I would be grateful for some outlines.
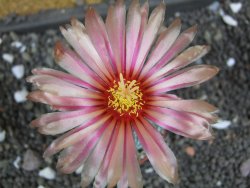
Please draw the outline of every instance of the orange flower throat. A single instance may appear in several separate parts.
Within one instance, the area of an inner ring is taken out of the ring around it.
[[[143,95],[136,80],[128,81],[124,79],[122,74],[120,72],[120,81],[118,82],[114,81],[114,86],[107,91],[110,95],[108,98],[108,106],[112,108],[120,114],[120,116],[124,115],[125,114],[138,116],[138,111],[142,109],[142,107],[144,104]]]

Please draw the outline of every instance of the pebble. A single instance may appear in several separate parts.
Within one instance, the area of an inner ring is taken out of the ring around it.
[[[46,188],[42,185],[38,185],[38,187],[36,188]]]
[[[0,38],[0,46],[2,43],[2,38]]]
[[[153,172],[153,168],[147,168],[146,170],[145,168],[145,173],[147,173],[148,174]]]
[[[3,60],[4,60],[9,63],[12,64],[14,60],[14,56],[13,55],[8,53],[4,53],[2,56]]]
[[[220,6],[220,3],[217,1],[215,1],[209,5],[208,8],[210,10],[213,12],[217,12]]]
[[[222,182],[221,181],[217,181],[216,184],[216,186],[220,187],[222,184]]]
[[[232,17],[229,15],[224,14],[223,16],[222,14],[222,18],[224,22],[228,25],[236,27],[237,25],[238,27],[238,23],[237,20],[236,20]]]
[[[51,168],[49,167],[47,167],[39,171],[38,175],[41,177],[45,178],[46,179],[51,180],[55,179],[56,175],[55,171]]]
[[[14,66],[13,66],[11,70],[13,75],[18,79],[19,79],[23,78],[24,74],[24,65],[16,65]]]
[[[15,92],[14,94],[14,98],[17,103],[25,102],[27,100],[26,96],[28,95],[28,91],[24,88],[23,89]]]
[[[11,46],[16,48],[20,48],[24,45],[22,43],[18,41],[15,41],[11,43]]]
[[[216,129],[226,129],[231,125],[231,121],[225,120],[220,120],[218,123],[212,124],[212,127]]]
[[[240,2],[234,2],[233,4],[233,2],[229,4],[230,8],[231,9],[233,13],[237,13],[241,10],[242,6],[242,3]]]
[[[250,171],[250,159],[248,159],[242,163],[240,167],[240,170],[241,174],[243,177],[247,177],[249,175]]]
[[[83,169],[83,165],[82,165],[74,172],[79,175],[79,173],[80,175]]]
[[[4,130],[0,132],[0,142],[3,142],[5,140],[6,136],[6,130],[5,132]]]
[[[229,67],[233,67],[234,66],[236,62],[234,58],[230,57],[227,61],[227,66]]]
[[[195,149],[191,146],[189,146],[185,148],[185,151],[187,154],[188,155],[191,157],[194,157],[195,155]]]
[[[33,151],[29,149],[25,152],[23,159],[23,162],[22,167],[24,170],[31,171],[38,169],[41,163],[37,154]]]
[[[17,169],[21,168],[20,167],[20,164],[21,158],[22,157],[18,156],[17,157],[13,163],[14,167]]]

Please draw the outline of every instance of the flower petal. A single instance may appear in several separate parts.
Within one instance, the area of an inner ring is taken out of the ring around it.
[[[109,120],[105,122],[104,122],[102,126],[97,129],[96,131],[91,134],[87,135],[86,139],[85,139],[82,141],[73,146],[73,152],[71,149],[68,153],[68,155],[61,156],[61,158],[59,158],[57,165],[57,167],[61,172],[66,173],[71,173],[73,172],[82,165],[86,161],[88,157],[91,153],[100,139],[105,130],[110,124],[111,121]]]
[[[173,58],[183,50],[191,43],[195,36],[197,31],[197,27],[196,25],[186,30],[180,34],[180,35],[171,47],[161,59],[152,69],[145,74],[140,78],[143,80],[155,73],[155,72],[159,70],[165,65]]]
[[[155,40],[159,30],[163,22],[165,13],[165,6],[162,2],[159,6],[154,9],[149,18],[148,23],[146,26],[141,43],[137,58],[133,68],[133,72],[132,76],[133,76],[139,73],[138,71],[141,69],[145,61],[149,51],[152,45]]]
[[[209,127],[209,122],[205,119],[195,115],[183,112],[180,112],[173,110],[165,108],[153,107],[149,107],[149,109],[145,110],[145,114],[146,113],[145,117],[151,121],[155,122],[155,123],[163,128],[180,135],[191,138],[201,140],[207,140],[212,138],[211,129],[210,125]]]
[[[196,65],[198,66],[193,66],[179,71],[165,78],[164,78],[157,83],[152,86],[153,87],[148,86],[148,88],[145,92],[151,92],[155,94],[159,93],[163,93],[169,91],[178,89],[192,86],[197,85],[210,79],[218,73],[218,68],[214,66],[208,65]]]
[[[106,27],[109,38],[114,55],[115,59],[117,63],[118,72],[120,73],[124,73],[125,65],[125,23],[126,11],[125,6],[123,0],[117,0],[114,6],[110,6],[108,12],[106,19]]]
[[[118,76],[116,64],[110,42],[108,38],[108,37],[105,25],[102,19],[98,14],[93,8],[89,8],[86,13],[85,18],[85,20],[86,30],[95,48],[100,56],[100,57],[107,68],[108,71],[111,72],[115,71]],[[113,65],[113,70],[112,68]]]
[[[175,71],[180,69],[199,59],[206,54],[207,54],[210,48],[209,46],[202,46],[198,45],[189,48],[182,53],[169,63],[164,67],[150,76],[146,78],[145,82],[142,84],[146,85],[149,82],[151,82],[160,78],[160,77],[164,77]]]
[[[55,154],[61,150],[77,143],[87,137],[87,136],[92,134],[106,122],[110,117],[110,115],[104,114],[104,115],[96,117],[87,122],[84,122],[83,124],[76,128],[72,130],[61,136],[52,142],[49,147],[48,147],[44,153],[44,157],[49,157]]]
[[[72,21],[72,26],[70,26],[66,29],[61,27],[61,31],[63,35],[70,44],[75,50],[84,62],[85,63],[97,74],[106,82],[109,83],[112,79],[112,77],[111,72],[109,72],[103,63],[101,59],[91,41],[90,37],[87,35],[86,30],[78,26],[78,21],[74,19]]]
[[[74,52],[67,49],[63,47],[61,43],[57,42],[55,48],[55,54],[57,61],[57,62],[59,65],[60,66],[71,74],[79,78],[90,85],[91,87],[95,89],[100,89],[98,90],[105,88],[100,84],[104,84],[104,81],[103,81],[86,65],[82,62],[82,61]]]
[[[87,98],[83,98],[65,97],[53,95],[52,94],[40,91],[35,91],[30,93],[29,94],[27,97],[28,99],[36,102],[40,102],[46,104],[48,104],[52,106],[66,106],[79,107],[96,106],[102,105],[106,102],[102,101],[99,101],[95,99]]]
[[[56,77],[47,75],[34,75],[27,78],[27,82],[30,82],[37,86],[40,90],[59,96],[77,97],[90,98],[97,99],[101,99],[103,98],[101,94],[100,93],[89,90],[86,89],[72,84]]]
[[[80,86],[86,88],[91,88],[93,87],[88,84],[90,83],[85,82],[82,80],[72,75],[59,71],[53,69],[45,68],[35,68],[37,69],[33,69],[32,72],[35,75],[47,75],[52,76],[65,81],[75,85]]]
[[[140,6],[138,0],[133,0],[129,8],[127,16],[126,35],[126,75],[128,75],[130,73],[131,65],[136,48],[138,41],[139,34],[141,26],[141,15]]]
[[[145,65],[142,70],[141,75],[142,76],[148,72],[160,59],[164,56],[175,41],[179,34],[181,29],[181,23],[180,19],[176,19],[165,31],[161,33],[157,40],[156,44]]]
[[[177,183],[178,181],[177,166],[177,162],[175,157],[173,153],[168,147],[164,141],[164,140],[157,130],[156,130],[145,120],[141,118],[139,122],[139,120],[135,120],[135,125],[134,123],[133,127],[137,134],[140,142],[142,145],[147,155],[150,162],[154,168],[155,170],[161,177],[169,182],[173,183]]]
[[[132,131],[131,126],[132,125],[128,124],[126,126],[126,131],[125,135],[126,137],[125,141],[126,157],[126,168],[128,183],[129,187],[131,187],[142,188],[143,186],[142,176],[141,173],[140,168],[138,163],[136,151],[135,144]]]
[[[83,187],[87,187],[91,182],[94,178],[98,171],[100,167],[106,152],[110,144],[116,122],[114,119],[113,120],[108,127],[107,127],[95,148],[88,158],[84,164],[81,176],[81,186]]]
[[[85,122],[89,121],[91,119],[100,115],[105,111],[103,110],[98,110],[100,111],[96,111],[89,113],[80,114],[77,116],[75,116],[58,120],[59,121],[54,121],[40,127],[39,127],[38,131],[43,134],[50,135],[54,135],[66,132],[67,131],[79,126]]]

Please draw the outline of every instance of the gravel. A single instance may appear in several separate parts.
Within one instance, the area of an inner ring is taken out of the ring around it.
[[[203,98],[219,107],[219,118],[232,122],[230,126],[221,130],[214,129],[215,140],[209,142],[190,140],[171,133],[167,134],[166,140],[170,147],[175,153],[179,163],[180,183],[174,188],[214,188],[218,187],[227,188],[250,188],[249,170],[250,142],[250,99],[249,95],[250,85],[250,57],[250,29],[249,25],[250,15],[250,2],[246,0],[236,1],[242,3],[242,7],[238,13],[233,13],[230,7],[231,1],[226,0],[211,9],[206,8],[186,13],[178,13],[182,20],[184,29],[196,23],[199,25],[199,32],[193,44],[211,44],[211,52],[198,63],[211,64],[218,66],[221,71],[214,79],[200,86],[177,91],[177,94],[185,98]],[[46,105],[31,103],[22,95],[22,101],[16,98],[15,93],[19,91],[32,91],[31,85],[26,83],[24,79],[17,79],[11,72],[12,67],[20,64],[24,66],[24,78],[31,74],[31,69],[38,67],[58,68],[53,59],[53,48],[56,41],[62,38],[58,30],[48,30],[38,33],[17,34],[12,32],[1,34],[0,80],[1,89],[0,94],[0,132],[5,131],[7,136],[0,144],[0,187],[7,188],[21,188],[25,187],[35,188],[39,187],[54,188],[65,187],[80,188],[80,175],[75,174],[65,175],[55,172],[56,156],[49,160],[40,159],[40,166],[30,172],[22,168],[15,168],[13,162],[20,157],[19,165],[23,164],[27,150],[31,150],[40,156],[54,137],[46,136],[40,134],[28,126],[33,119],[50,110]],[[161,187],[170,188],[174,187],[163,180],[154,172],[148,171],[152,168],[148,161],[141,165],[145,188]],[[225,23],[219,12],[220,8],[226,14],[237,20],[238,26],[234,27]],[[47,168],[58,174],[51,179],[40,177],[38,173]],[[228,67],[226,62],[232,56],[236,62],[233,67]],[[187,147],[192,147],[195,152],[195,155],[186,152]],[[167,20],[168,24],[175,18],[171,17]],[[21,43],[22,48],[17,42]],[[25,49],[21,50],[24,45]]]

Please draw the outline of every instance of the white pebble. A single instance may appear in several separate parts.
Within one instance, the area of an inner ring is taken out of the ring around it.
[[[17,157],[13,163],[14,167],[18,169],[20,168],[20,164],[21,158],[22,157],[18,156]]]
[[[231,59],[230,57],[227,61],[227,66],[229,67],[233,67],[234,66],[236,62],[234,58],[231,57]]]
[[[0,46],[2,43],[2,38],[0,38]]]
[[[212,3],[208,6],[208,9],[214,12],[218,11],[219,7],[220,7],[220,3],[217,1],[216,1]]]
[[[27,100],[26,97],[28,95],[28,91],[24,88],[23,89],[15,92],[14,94],[14,98],[17,103],[25,102]]]
[[[145,174],[146,172],[148,174],[153,172],[153,169],[151,168],[149,168],[145,170]]]
[[[82,165],[74,172],[77,174],[81,174],[81,173],[83,169],[83,165]]]
[[[0,132],[0,142],[3,142],[5,140],[6,134],[6,130],[5,132],[4,130]]]
[[[13,55],[8,53],[4,53],[2,56],[3,60],[5,60],[7,62],[12,64],[14,60],[14,56]]]
[[[18,79],[19,79],[23,78],[24,74],[24,66],[22,65],[16,65],[14,66],[13,66],[11,70],[12,70],[13,75]]]
[[[16,48],[20,48],[24,45],[22,43],[18,41],[15,41],[11,43],[11,46]]]
[[[225,23],[231,26],[235,26],[234,27],[238,26],[238,24],[237,20],[236,20],[232,17],[228,15],[222,15],[222,18]]]
[[[22,53],[26,51],[26,46],[22,46],[19,51],[21,52],[19,53]]]
[[[230,3],[230,5],[229,5],[233,13],[238,13],[241,9],[242,7],[242,3],[240,2],[236,2],[234,3]]]
[[[213,124],[212,123],[212,127],[216,129],[226,129],[231,125],[231,121],[226,120],[222,120],[217,123]]]
[[[36,188],[46,188],[42,185],[38,185],[38,187]]]
[[[56,175],[55,171],[49,167],[47,167],[39,171],[39,175],[38,173],[39,176],[49,180],[51,180],[55,179]]]
[[[220,180],[216,182],[216,186],[219,186],[219,188],[222,184],[222,182]]]

